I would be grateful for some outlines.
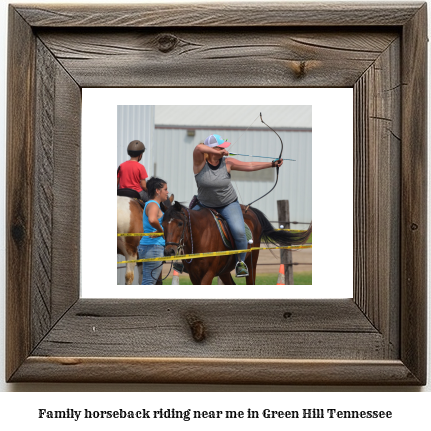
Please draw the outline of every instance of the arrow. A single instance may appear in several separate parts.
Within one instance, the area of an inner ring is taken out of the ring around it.
[[[248,155],[236,153],[229,153],[230,156],[243,156],[252,157],[265,158],[269,158],[274,160],[278,160],[277,158],[265,156]],[[280,159],[282,160],[295,161],[297,160],[291,159]]]

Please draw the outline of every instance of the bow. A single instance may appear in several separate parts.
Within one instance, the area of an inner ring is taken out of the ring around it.
[[[276,180],[274,186],[264,195],[253,201],[247,205],[245,212],[247,212],[250,206],[270,193],[276,186],[278,181],[279,173],[279,168],[277,165],[276,170]],[[283,151],[283,142],[281,138],[276,131],[263,121],[262,115],[260,112],[260,118],[262,123],[264,124],[277,135],[280,140],[281,144],[281,150],[278,159],[279,160],[281,159]]]

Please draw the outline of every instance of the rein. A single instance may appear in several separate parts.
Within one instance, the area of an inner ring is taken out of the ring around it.
[[[188,216],[188,223],[187,220],[187,216],[186,219],[182,219],[184,222],[184,224],[179,242],[177,243],[171,242],[167,242],[166,241],[165,246],[169,245],[173,245],[177,246],[179,256],[181,254],[185,254],[184,247],[185,247],[184,238],[187,225],[188,224],[189,225],[191,242],[192,248],[191,254],[193,254],[193,241],[191,225],[190,213],[189,209],[186,208],[186,209]],[[191,263],[193,259],[191,259],[186,263]],[[181,210],[181,214],[183,214],[182,212]]]
[[[184,237],[185,231],[187,224],[187,219],[184,220],[184,225],[179,242],[178,243],[170,242],[165,242],[165,246],[169,245],[173,245],[177,246],[178,252],[178,254],[185,254],[184,248],[185,246],[184,241]],[[189,222],[191,240],[192,248],[192,253],[190,254],[193,254],[193,242],[191,226],[190,213],[188,209],[187,210]],[[169,271],[165,278],[161,279],[164,280],[169,276],[173,266],[173,261],[171,261],[171,266]],[[154,280],[155,279],[153,276],[153,271],[157,269],[165,263],[166,262],[162,262],[158,267],[154,268],[152,272],[151,271],[151,276]],[[189,259],[191,260],[186,263],[191,263],[193,259]],[[181,213],[182,215],[182,210]]]
[[[153,272],[162,266],[166,262],[162,262],[158,267],[154,268],[151,272],[151,274],[150,274],[154,281],[155,280],[159,280],[157,279],[153,276]],[[169,271],[165,278],[160,279],[163,281],[169,276],[173,266],[173,261],[171,261],[171,266]]]

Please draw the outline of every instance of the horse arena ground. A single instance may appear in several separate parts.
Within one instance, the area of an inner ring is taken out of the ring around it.
[[[259,256],[257,267],[257,274],[278,274],[280,266],[280,250],[261,250]],[[299,264],[293,266],[294,273],[303,272],[312,272],[312,248],[292,251],[292,261]],[[170,262],[163,265],[163,278],[167,275],[171,266]],[[187,274],[179,275],[180,279],[183,277],[188,278]],[[172,271],[170,275],[172,277]]]

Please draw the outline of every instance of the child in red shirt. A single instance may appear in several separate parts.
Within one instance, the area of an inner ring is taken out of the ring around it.
[[[120,189],[131,189],[137,191],[144,202],[148,200],[146,181],[148,175],[144,166],[139,163],[145,150],[144,144],[140,141],[134,139],[128,146],[127,150],[130,160],[125,162],[120,165],[117,171],[117,187]]]

